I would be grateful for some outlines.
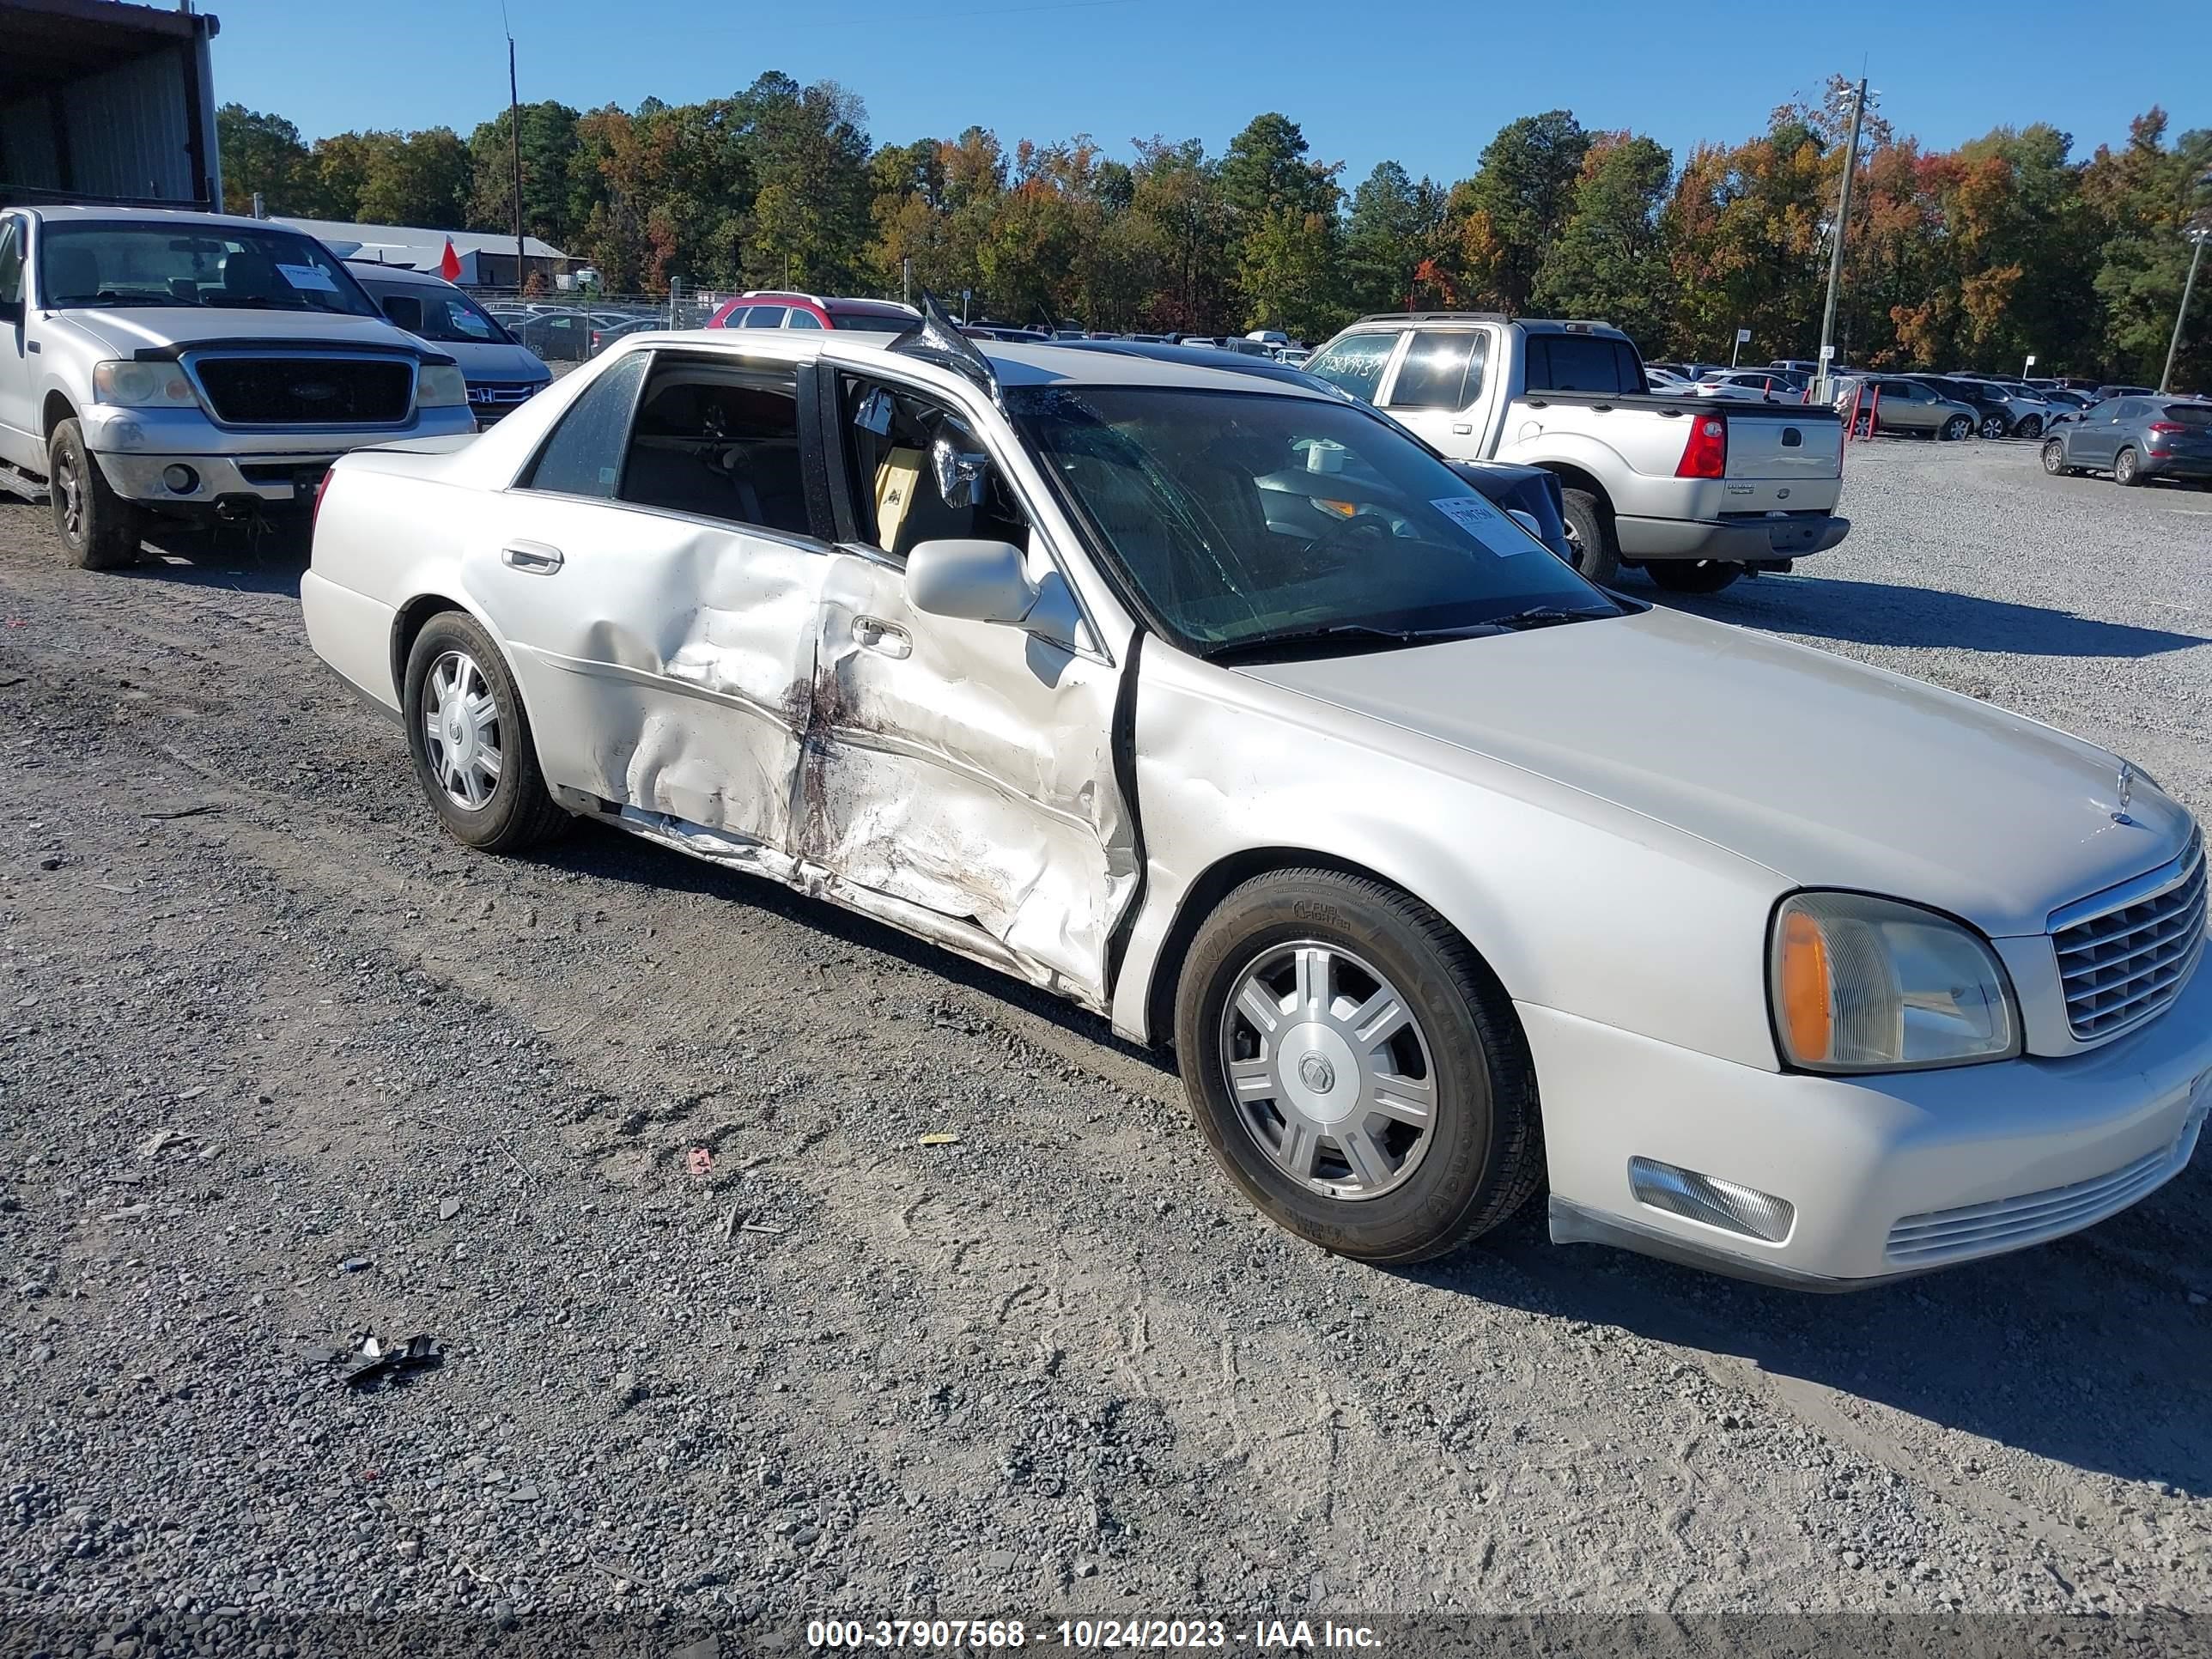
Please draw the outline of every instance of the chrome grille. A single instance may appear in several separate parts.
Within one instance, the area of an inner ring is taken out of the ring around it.
[[[2097,902],[2094,898],[2055,916],[2052,934],[2073,1035],[2082,1041],[2106,1039],[2150,1018],[2173,1000],[2203,948],[2207,911],[2206,863],[2201,831],[2193,831],[2189,845],[2173,863],[2114,892],[2115,904],[2075,921],[2067,919]]]
[[[475,382],[468,386],[468,400],[480,427],[493,423],[529,398],[538,388],[537,384]]]

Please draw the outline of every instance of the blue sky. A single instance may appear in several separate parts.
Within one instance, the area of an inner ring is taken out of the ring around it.
[[[1864,64],[1895,127],[1943,148],[2002,124],[2047,118],[2075,136],[2077,155],[2124,139],[2132,114],[2159,102],[2179,129],[2212,125],[2212,4],[2190,0],[2117,12],[2124,27],[2098,26],[2078,1],[1892,0],[1577,0],[1554,5],[1463,0],[1401,8],[1326,0],[943,0],[937,8],[875,0],[745,5],[714,0],[507,0],[518,44],[523,98],[633,106],[647,94],[679,103],[732,92],[767,69],[842,82],[865,99],[877,143],[952,134],[972,122],[1008,141],[1090,133],[1119,155],[1133,137],[1200,137],[1216,152],[1254,114],[1277,108],[1302,124],[1317,158],[1345,163],[1347,185],[1386,156],[1447,181],[1464,176],[1496,128],[1515,116],[1564,106],[1591,128],[1633,127],[1680,152],[1699,138],[1738,139],[1762,128],[1771,107]],[[356,127],[473,126],[506,100],[501,0],[201,0],[222,20],[214,68],[219,97],[289,116],[309,138]]]

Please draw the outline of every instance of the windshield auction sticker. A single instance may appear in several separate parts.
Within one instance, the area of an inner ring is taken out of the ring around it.
[[[327,273],[314,266],[279,264],[275,267],[294,289],[300,290],[316,290],[333,293],[337,292],[335,282]]]
[[[1435,498],[1430,504],[1495,555],[1501,557],[1515,556],[1533,550],[1540,550],[1540,544],[1527,537],[1500,537],[1494,539],[1486,532],[1496,530],[1504,517],[1489,501],[1479,496]]]

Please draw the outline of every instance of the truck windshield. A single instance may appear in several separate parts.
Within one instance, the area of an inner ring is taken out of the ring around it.
[[[1155,618],[1182,647],[1205,653],[1329,639],[1357,650],[1458,633],[1620,613],[1620,609],[1401,430],[1350,403],[1304,396],[1160,387],[1059,386],[1008,388],[1010,410],[1024,439],[1091,525]]]
[[[311,238],[284,230],[152,222],[49,223],[39,236],[40,302],[49,309],[178,306],[318,312],[375,317],[376,308],[337,260]]]

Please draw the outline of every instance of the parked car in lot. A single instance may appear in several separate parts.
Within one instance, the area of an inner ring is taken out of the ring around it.
[[[1875,431],[1911,433],[1951,441],[1963,440],[1977,431],[1984,417],[1978,407],[1943,395],[1918,380],[1901,375],[1875,375],[1840,378],[1836,408],[1848,418],[1856,418],[1863,432],[1870,423]]]
[[[890,301],[854,298],[826,297],[794,292],[751,290],[722,305],[705,322],[708,328],[829,330],[839,329],[898,333],[911,326],[919,318],[913,307]]]
[[[2012,432],[2015,417],[2012,404],[1998,388],[1981,381],[1926,374],[1914,374],[1905,377],[1932,390],[1938,398],[1966,406],[1975,413],[1977,430],[1983,438],[1993,440],[2003,438]]]
[[[2094,392],[2094,398],[2099,402],[2118,397],[2154,397],[2159,395],[2154,388],[2117,384],[2107,384],[2097,386]]]
[[[135,562],[151,518],[254,517],[307,501],[330,461],[351,448],[416,437],[475,432],[464,374],[450,354],[393,326],[343,264],[311,237],[264,221],[164,210],[43,206],[0,210],[0,488],[48,499],[65,556],[84,568],[109,568]]]
[[[2162,477],[2203,483],[2212,480],[2212,402],[2127,396],[2102,401],[2053,434],[2045,444],[2040,457],[2046,473],[2063,476],[2094,471],[2109,471],[2116,483],[2136,486]]]
[[[1559,475],[1579,568],[1595,581],[1610,582],[1623,564],[1639,568],[1671,591],[1714,592],[1752,569],[1776,568],[1840,544],[1850,523],[1834,514],[1840,490],[1842,433],[1832,410],[1793,403],[1738,402],[1651,393],[1635,347],[1620,331],[1597,323],[1506,319],[1495,314],[1442,312],[1370,316],[1337,335],[1309,361],[1307,370],[1384,410],[1450,459],[1498,459],[1543,466]]]
[[[1607,1242],[1797,1286],[1856,1286],[2059,1237],[2137,1201],[2190,1161],[2212,1091],[2212,975],[2203,974],[2203,842],[2185,810],[2108,751],[1996,708],[1796,644],[1607,594],[1552,558],[1395,424],[1341,397],[1118,352],[995,344],[981,357],[945,324],[904,348],[836,331],[647,335],[623,342],[477,440],[360,452],[331,471],[301,599],[317,653],[397,719],[430,810],[466,846],[515,854],[580,816],[847,906],[1095,1010],[1131,1041],[1172,1043],[1200,1134],[1235,1185],[1299,1237],[1364,1261],[1411,1262],[1462,1245],[1546,1188],[1556,1239]]]
[[[594,355],[617,340],[635,333],[651,331],[665,326],[664,319],[657,316],[632,317],[616,324],[594,329],[590,332],[588,350]]]
[[[580,362],[591,356],[591,339],[598,325],[581,310],[548,307],[534,310],[520,318],[508,319],[503,325],[518,342],[545,362]]]
[[[1691,394],[1698,397],[1759,402],[1796,401],[1802,388],[1790,385],[1787,379],[1772,370],[1731,370],[1705,377],[1692,384]]]
[[[348,261],[348,268],[391,322],[450,354],[461,368],[467,382],[469,404],[480,428],[494,422],[550,383],[551,377],[544,361],[525,347],[464,291],[434,274],[370,262]]]

